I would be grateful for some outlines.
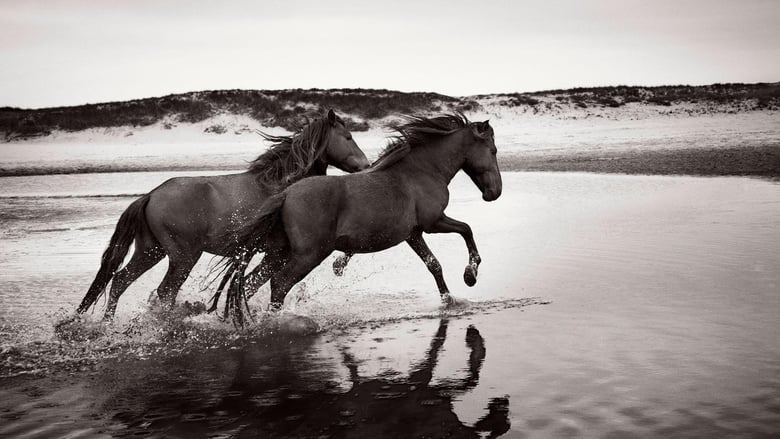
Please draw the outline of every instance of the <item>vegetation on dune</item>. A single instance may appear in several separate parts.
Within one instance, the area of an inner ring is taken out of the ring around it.
[[[162,121],[166,122],[165,128],[170,128],[172,123],[193,123],[203,121],[222,112],[249,116],[266,126],[293,130],[331,107],[340,112],[351,131],[368,130],[369,123],[391,115],[459,110],[466,111],[478,110],[482,101],[489,100],[498,105],[510,107],[526,106],[534,109],[534,113],[544,106],[549,107],[551,102],[573,108],[606,107],[620,107],[629,103],[665,106],[680,103],[711,105],[738,104],[745,110],[780,109],[780,83],[760,84],[716,84],[707,86],[611,87],[576,88],[568,90],[553,90],[530,93],[517,93],[454,97],[433,93],[409,93],[387,90],[354,89],[228,90],[194,92],[120,102],[37,109],[25,109],[0,107],[0,135],[7,141],[47,135],[56,130],[72,132],[92,128],[104,128],[126,126],[146,126]]]
[[[349,128],[356,131],[369,129],[366,121],[383,118],[387,115],[459,109],[466,110],[475,104],[466,99],[451,97],[434,93],[406,93],[384,90],[340,89],[326,90],[306,89],[268,91],[252,90],[227,90],[194,92],[128,101],[30,110],[6,107],[0,108],[0,132],[4,133],[6,140],[49,135],[53,130],[77,131],[89,128],[101,128],[125,126],[147,126],[165,119],[177,122],[192,123],[199,122],[221,113],[229,113],[249,116],[266,126],[277,127],[294,130],[307,120],[319,116],[329,108],[335,108],[341,113]]]
[[[753,109],[780,109],[780,83],[767,83],[745,84],[715,84],[703,86],[692,86],[684,85],[645,87],[625,86],[581,88],[575,88],[567,90],[553,90],[530,93],[526,97],[531,98],[545,96],[553,96],[559,101],[568,101],[580,107],[600,106],[605,107],[618,107],[632,102],[668,106],[674,103],[726,104],[744,102]]]

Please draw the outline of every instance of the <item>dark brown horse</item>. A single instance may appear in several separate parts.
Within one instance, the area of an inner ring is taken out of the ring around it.
[[[255,219],[258,209],[268,197],[300,179],[315,175],[324,175],[329,164],[351,173],[365,169],[369,164],[363,152],[358,147],[341,119],[331,110],[325,118],[317,119],[292,136],[263,136],[275,144],[251,163],[249,170],[243,173],[205,177],[181,177],[170,179],[132,203],[121,216],[102,259],[100,269],[76,312],[83,313],[95,304],[113,278],[105,314],[108,319],[114,314],[119,298],[129,285],[167,255],[169,259],[168,270],[156,293],[165,304],[173,304],[179,289],[203,252],[224,256],[235,240],[225,240],[225,234]],[[136,245],[132,257],[124,268],[119,269],[133,241]]]
[[[399,134],[371,168],[364,172],[340,176],[323,176],[302,180],[268,199],[255,215],[258,220],[239,231],[231,231],[229,236],[238,238],[223,281],[232,276],[227,301],[239,315],[245,299],[244,271],[252,254],[262,250],[266,252],[264,263],[271,274],[271,309],[280,308],[288,291],[335,250],[350,254],[377,252],[406,241],[426,265],[436,281],[442,300],[448,303],[451,299],[438,261],[424,241],[422,233],[461,233],[469,244],[470,259],[465,278],[476,277],[479,258],[469,226],[443,214],[449,200],[448,184],[458,171],[464,170],[482,192],[484,201],[492,201],[499,197],[503,188],[497,162],[493,131],[487,121],[471,123],[461,114],[430,118],[408,117],[407,123],[397,128]]]

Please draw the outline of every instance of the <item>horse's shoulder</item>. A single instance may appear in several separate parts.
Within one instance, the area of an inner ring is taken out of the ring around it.
[[[329,187],[337,183],[340,176],[326,175],[319,175],[305,178],[295,183],[285,190],[289,191],[318,191]]]

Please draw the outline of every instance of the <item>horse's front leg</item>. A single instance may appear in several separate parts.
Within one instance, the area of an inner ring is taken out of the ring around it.
[[[452,299],[450,295],[449,290],[444,280],[441,265],[438,260],[428,247],[422,236],[422,232],[414,232],[412,236],[406,242],[425,264],[429,271],[433,276],[437,284],[442,301],[448,305],[452,303]]]
[[[425,231],[427,233],[457,233],[462,236],[466,244],[469,254],[469,262],[464,271],[464,282],[469,286],[475,285],[478,273],[478,269],[481,259],[474,240],[471,228],[467,223],[459,221],[442,214],[442,217]]]

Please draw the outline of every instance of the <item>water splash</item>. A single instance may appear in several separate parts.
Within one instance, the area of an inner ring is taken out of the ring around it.
[[[378,294],[346,297],[340,294],[321,294],[322,288],[310,288],[304,284],[295,290],[283,311],[276,313],[265,312],[261,298],[253,304],[254,321],[240,329],[216,315],[204,313],[205,307],[202,303],[184,302],[169,310],[152,303],[142,306],[131,314],[106,322],[93,315],[73,315],[61,309],[48,318],[48,335],[40,322],[0,326],[0,379],[29,375],[35,376],[58,372],[90,371],[99,367],[100,362],[110,358],[147,358],[151,356],[177,356],[190,352],[221,348],[240,348],[247,344],[282,338],[304,337],[323,332],[350,328],[375,327],[400,321],[469,315],[547,303],[537,298],[498,300],[479,302],[456,298],[454,306],[444,307],[430,302],[420,307],[420,295],[414,292]]]

